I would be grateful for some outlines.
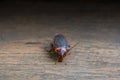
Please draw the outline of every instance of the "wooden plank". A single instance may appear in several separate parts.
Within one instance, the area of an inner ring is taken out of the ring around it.
[[[67,79],[71,80],[75,79],[76,80],[82,79],[83,80],[102,80],[100,79],[108,80],[106,79],[112,80],[116,80],[120,78],[120,61],[119,63],[120,58],[119,53],[119,49],[114,46],[109,46],[108,45],[108,44],[103,43],[99,43],[103,45],[97,45],[98,43],[93,42],[88,44],[88,43],[81,41],[82,44],[77,46],[74,50],[71,51],[71,55],[66,57],[66,59],[67,65],[64,65],[64,63],[60,63],[56,65],[54,65],[55,60],[51,58],[49,54],[43,50],[41,51],[43,52],[38,52],[39,50],[35,51],[37,52],[32,52],[33,49],[29,50],[29,52],[28,53],[23,51],[15,53],[10,53],[12,52],[5,51],[0,53],[0,80],[4,80],[2,79],[9,80],[15,80],[15,79],[19,80],[23,79],[24,80],[31,80],[35,79],[38,80],[43,79],[41,80],[56,79],[67,80]],[[15,43],[16,46],[20,46],[18,45],[25,46],[28,48],[30,47],[34,48],[39,47],[38,45],[34,46],[36,45],[27,46],[25,45],[27,44],[19,43]],[[17,51],[16,47],[11,47],[11,49],[9,48],[10,51],[12,48],[13,52]],[[8,44],[6,45],[4,45],[3,49],[7,48]],[[22,50],[24,48],[19,48],[19,50]],[[14,44],[12,41],[10,44]],[[0,49],[3,51],[2,48]],[[107,45],[108,47],[107,49]],[[87,47],[87,51],[86,49]],[[83,44],[85,45],[82,45]]]

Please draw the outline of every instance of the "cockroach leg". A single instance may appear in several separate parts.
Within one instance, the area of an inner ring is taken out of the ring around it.
[[[72,53],[68,52],[68,56],[69,55]]]
[[[67,55],[70,55],[70,50],[67,50]]]
[[[56,60],[55,65],[58,63]]]
[[[69,48],[72,46],[68,45]]]
[[[58,62],[58,58],[55,63],[55,66]]]
[[[57,64],[60,57],[61,56],[59,56],[56,61],[55,64],[56,65]]]
[[[64,64],[67,65],[67,63],[68,62],[64,61]]]

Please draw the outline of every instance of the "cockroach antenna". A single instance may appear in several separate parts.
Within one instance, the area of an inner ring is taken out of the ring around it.
[[[72,46],[69,50],[68,52],[69,52],[81,42],[78,42]]]

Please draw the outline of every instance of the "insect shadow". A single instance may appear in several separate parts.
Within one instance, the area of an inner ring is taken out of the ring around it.
[[[58,56],[58,54],[54,52],[50,52],[50,47],[51,49],[50,45],[46,44],[46,47],[45,45],[44,49],[46,52],[48,56],[49,54],[49,58],[50,58],[55,62],[57,60]],[[50,44],[50,43],[49,42],[49,44]]]

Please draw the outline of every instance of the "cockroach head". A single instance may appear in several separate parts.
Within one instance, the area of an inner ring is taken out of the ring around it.
[[[59,53],[59,57],[58,62],[62,62],[63,61],[66,50],[65,48],[61,48]]]
[[[61,56],[63,56],[66,51],[66,49],[65,48],[61,48],[60,53]]]

